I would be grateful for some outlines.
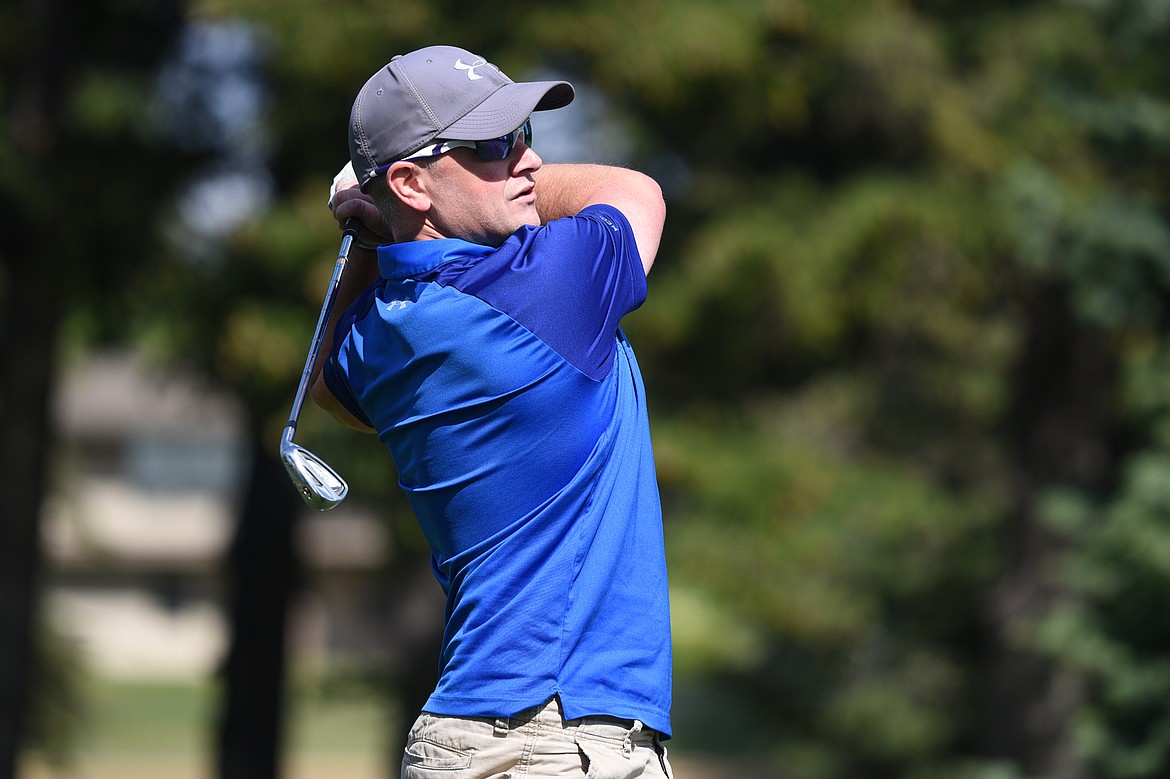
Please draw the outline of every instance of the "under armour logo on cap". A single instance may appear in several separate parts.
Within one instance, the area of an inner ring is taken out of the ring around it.
[[[475,73],[475,68],[483,66],[487,64],[486,59],[481,58],[470,64],[463,63],[462,59],[457,59],[454,66],[455,69],[467,71],[467,75],[468,79],[473,81],[483,79],[482,75]]]

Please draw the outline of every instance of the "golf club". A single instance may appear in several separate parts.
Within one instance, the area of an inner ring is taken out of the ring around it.
[[[359,219],[351,218],[344,223],[342,242],[294,400],[289,420],[284,430],[280,446],[280,456],[295,487],[309,506],[322,511],[333,508],[344,499],[348,491],[348,485],[341,476],[317,456],[292,441],[308,388],[312,370],[316,362],[324,330],[328,323],[335,301],[340,280],[354,240],[360,228]]]

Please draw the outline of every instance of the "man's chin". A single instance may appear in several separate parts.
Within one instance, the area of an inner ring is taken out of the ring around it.
[[[540,216],[534,205],[525,210],[525,212],[522,218],[521,225],[535,226],[539,226],[543,223]]]

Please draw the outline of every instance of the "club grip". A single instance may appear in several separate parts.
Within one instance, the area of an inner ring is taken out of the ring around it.
[[[362,225],[360,221],[357,217],[350,217],[345,222],[343,226],[343,234],[355,238],[360,230]]]

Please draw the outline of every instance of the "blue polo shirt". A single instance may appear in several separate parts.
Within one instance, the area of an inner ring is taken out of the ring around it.
[[[642,378],[618,320],[644,302],[647,284],[630,225],[619,210],[592,205],[576,216],[517,231],[499,249],[447,238],[387,246],[379,250],[380,279],[348,309],[338,326],[324,376],[334,395],[374,429],[393,457],[404,490],[431,548],[434,572],[447,597],[438,686],[425,707],[432,714],[507,717],[559,694],[567,719],[599,714],[637,720],[670,735],[671,661],[668,595],[661,515]]]

